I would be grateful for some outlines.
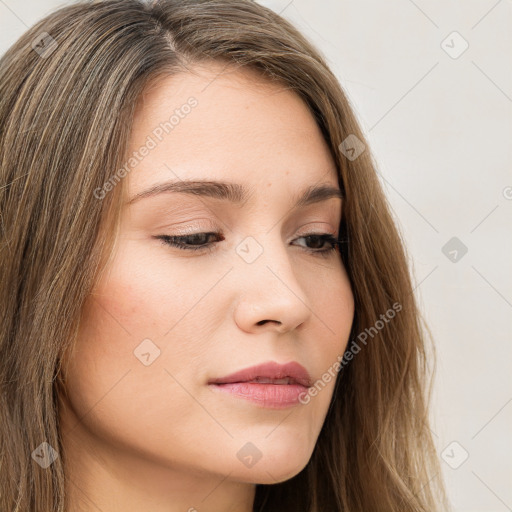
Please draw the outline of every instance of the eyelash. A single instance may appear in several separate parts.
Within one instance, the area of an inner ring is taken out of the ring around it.
[[[214,250],[213,244],[225,239],[223,238],[215,242],[205,243],[201,245],[189,246],[180,241],[199,236],[210,235],[215,235],[219,238],[220,233],[212,232],[203,232],[180,236],[161,235],[154,237],[160,240],[165,245],[175,247],[181,250],[190,251],[199,251],[203,250],[209,252]],[[317,250],[305,248],[306,252],[316,255],[326,257],[336,250],[342,241],[327,233],[309,233],[298,238],[307,238],[316,237],[325,242],[331,243],[333,246],[327,249]]]

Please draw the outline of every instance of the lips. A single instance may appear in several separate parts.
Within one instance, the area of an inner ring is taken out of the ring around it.
[[[259,365],[247,368],[226,376],[210,380],[208,384],[216,384],[218,385],[236,383],[252,383],[282,385],[299,385],[307,388],[311,386],[311,377],[305,368],[297,362],[292,362],[285,364],[281,364],[271,361]]]
[[[302,404],[301,397],[308,392],[308,388],[312,385],[311,377],[303,366],[296,362],[292,362],[285,364],[281,364],[272,361],[244,369],[226,376],[210,380],[208,384],[211,390],[238,399],[250,402],[258,407],[268,409],[282,409]]]

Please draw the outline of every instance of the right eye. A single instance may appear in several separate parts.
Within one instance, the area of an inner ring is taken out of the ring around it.
[[[161,240],[164,245],[175,247],[184,250],[190,250],[194,251],[203,250],[212,250],[213,248],[214,241],[209,241],[212,237],[217,238],[217,242],[224,240],[224,238],[221,233],[213,232],[205,232],[201,233],[195,233],[187,235],[174,236],[166,235],[161,235],[154,237]]]

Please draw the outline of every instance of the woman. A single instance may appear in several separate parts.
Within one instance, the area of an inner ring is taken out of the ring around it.
[[[150,5],[134,0],[79,2],[54,12],[25,33],[0,60],[1,248],[1,337],[0,510],[11,511],[137,510],[168,511],[424,511],[447,510],[441,476],[428,424],[427,370],[429,362],[403,248],[378,181],[369,150],[343,91],[321,56],[289,23],[268,9],[246,0],[163,0]]]

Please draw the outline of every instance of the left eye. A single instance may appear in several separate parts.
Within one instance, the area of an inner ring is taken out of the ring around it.
[[[154,237],[161,240],[164,245],[175,247],[182,250],[195,251],[202,250],[213,251],[213,245],[225,239],[221,233],[211,232],[205,232],[203,233],[197,233],[181,236],[161,235]],[[296,240],[306,239],[306,243],[314,247],[303,247],[308,252],[316,254],[327,255],[336,250],[341,240],[339,240],[329,233],[311,233],[297,238]],[[212,242],[212,238],[217,239]],[[325,248],[325,244],[329,245]]]

